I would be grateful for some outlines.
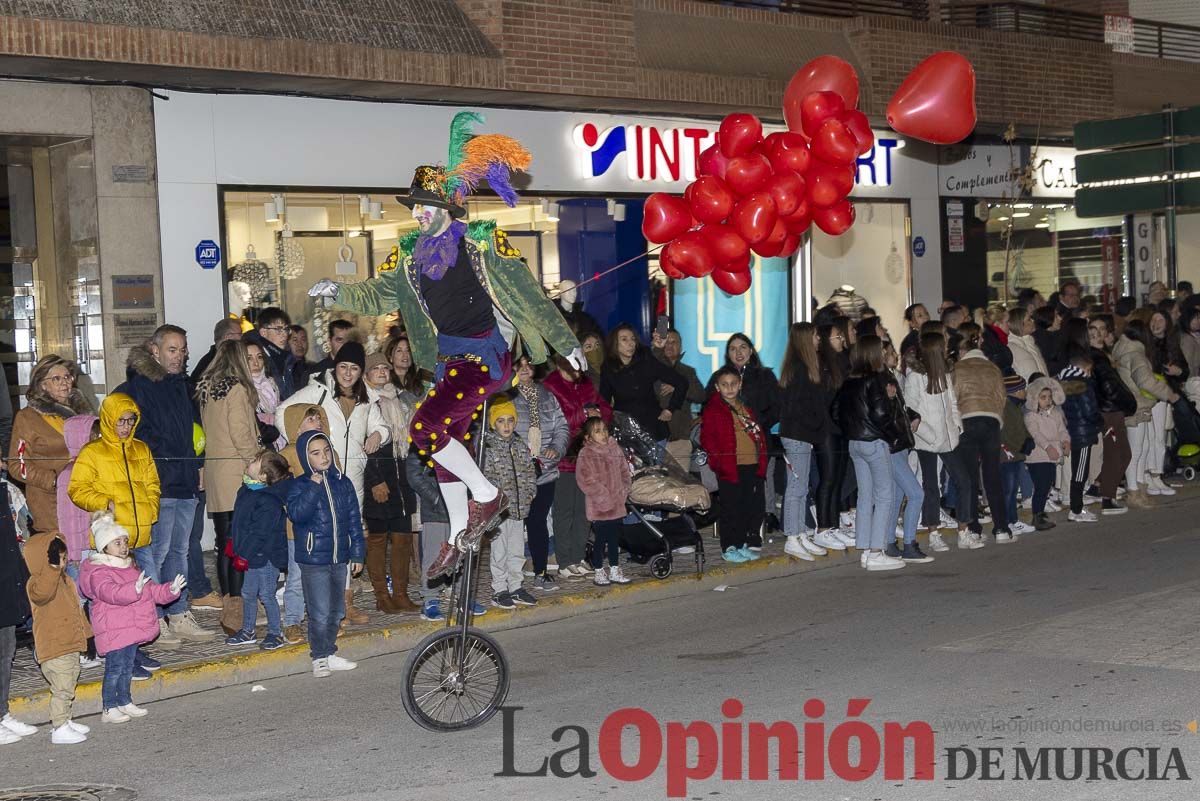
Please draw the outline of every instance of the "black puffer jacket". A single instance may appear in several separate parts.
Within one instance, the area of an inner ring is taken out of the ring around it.
[[[831,398],[830,393],[819,383],[812,383],[806,370],[800,369],[787,387],[779,388],[779,437],[816,444],[824,441],[832,426],[829,409]]]
[[[849,378],[844,382],[835,399],[833,407],[833,417],[847,439],[861,441],[883,440],[890,445],[899,439],[899,433],[896,429],[896,418],[893,401],[887,394],[887,377],[881,373],[871,376]]]
[[[1118,412],[1127,417],[1135,415],[1137,411],[1137,400],[1122,380],[1108,354],[1099,349],[1091,348],[1091,354],[1093,365],[1093,376],[1095,383],[1095,390],[1099,411],[1103,413],[1113,413]]]
[[[1096,444],[1102,421],[1095,388],[1096,382],[1094,377],[1085,375],[1081,369],[1070,363],[1060,371],[1057,377],[1063,388],[1065,399],[1062,408],[1073,449]]]
[[[885,374],[885,378],[889,384],[895,387],[895,397],[888,399],[891,416],[890,430],[894,439],[889,440],[889,446],[892,453],[915,448],[915,438],[912,426],[913,421],[920,419],[920,415],[915,411],[907,406],[899,383],[889,374]]]

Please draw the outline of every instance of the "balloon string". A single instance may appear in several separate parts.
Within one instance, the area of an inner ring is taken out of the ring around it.
[[[649,249],[645,252],[607,269],[603,271],[594,273],[592,277],[577,283],[572,289],[577,289],[582,286],[586,285],[639,260],[648,256],[662,249],[665,245],[661,244]],[[548,293],[548,297],[553,300],[558,298],[568,290],[565,289]]]

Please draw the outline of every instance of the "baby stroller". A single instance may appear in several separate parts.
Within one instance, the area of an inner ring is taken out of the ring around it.
[[[620,412],[614,412],[612,434],[624,451],[634,471],[632,485],[626,506],[630,513],[622,527],[619,544],[635,563],[648,564],[654,578],[664,579],[673,573],[673,549],[689,546],[693,548],[697,574],[704,573],[705,556],[697,519],[710,513],[711,501],[708,492],[696,478],[687,472],[659,448],[653,438],[641,428],[637,422]]]
[[[1181,397],[1171,405],[1174,427],[1174,447],[1168,451],[1168,459],[1171,464],[1165,466],[1170,473],[1173,469],[1179,469],[1184,479],[1191,482],[1197,477],[1197,469],[1200,465],[1200,415],[1190,397]]]

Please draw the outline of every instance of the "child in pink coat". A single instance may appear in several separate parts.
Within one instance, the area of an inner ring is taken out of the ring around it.
[[[586,515],[592,527],[594,538],[592,557],[592,565],[595,570],[594,583],[601,586],[613,583],[624,584],[630,581],[622,572],[619,563],[619,537],[621,522],[627,513],[625,504],[631,485],[630,469],[623,450],[610,436],[603,418],[591,417],[584,422],[580,435],[580,445],[575,464],[576,482],[585,497]],[[610,568],[606,574],[602,563],[607,551]]]
[[[80,575],[80,589],[92,602],[92,624],[98,653],[106,656],[105,671],[102,688],[103,711],[102,722],[123,723],[148,713],[132,702],[131,685],[135,654],[139,645],[152,641],[159,633],[156,605],[165,605],[178,598],[187,581],[178,574],[169,586],[155,582],[136,566],[129,554],[129,536],[127,530],[115,523],[112,513],[100,513],[90,527],[96,551],[83,563]]]

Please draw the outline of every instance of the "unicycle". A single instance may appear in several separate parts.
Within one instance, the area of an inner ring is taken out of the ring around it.
[[[481,538],[460,560],[445,628],[426,637],[411,651],[403,666],[404,681],[402,699],[405,710],[418,725],[430,731],[449,732],[470,729],[486,723],[505,701],[509,688],[509,670],[507,660],[500,646],[490,635],[472,628]],[[480,418],[487,419],[486,408]],[[482,444],[478,458],[482,460]]]

